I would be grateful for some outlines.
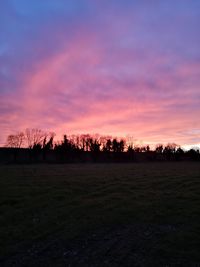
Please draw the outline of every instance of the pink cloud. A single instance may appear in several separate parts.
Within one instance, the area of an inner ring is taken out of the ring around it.
[[[36,127],[55,131],[59,137],[64,133],[78,133],[87,132],[125,136],[129,134],[145,142],[176,142],[182,145],[192,142],[200,144],[200,136],[195,130],[200,128],[199,122],[200,112],[199,108],[195,108],[199,103],[199,89],[200,84],[199,77],[199,63],[186,63],[182,66],[174,65],[173,70],[165,71],[161,70],[161,66],[166,65],[171,59],[160,55],[156,59],[151,51],[146,51],[147,57],[134,49],[113,50],[110,55],[105,48],[99,45],[99,37],[94,34],[91,37],[91,32],[84,32],[78,36],[74,37],[62,50],[46,58],[42,58],[32,69],[23,72],[20,78],[21,84],[17,91],[4,94],[0,101],[2,112],[0,123],[4,129],[0,142],[3,143],[7,134],[30,127]],[[187,129],[191,130],[189,135]]]

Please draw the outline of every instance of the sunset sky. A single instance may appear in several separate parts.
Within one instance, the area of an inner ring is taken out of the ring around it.
[[[200,0],[194,0],[60,0],[0,0],[0,145],[4,145],[7,135],[28,128],[38,128],[56,132],[58,139],[62,134],[85,133],[93,133],[108,134],[116,136],[130,136],[137,142],[142,142],[151,144],[173,142],[183,145],[200,145]]]

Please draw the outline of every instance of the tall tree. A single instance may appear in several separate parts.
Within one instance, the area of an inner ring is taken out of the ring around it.
[[[25,136],[23,132],[20,132],[14,135],[9,135],[7,138],[6,145],[7,147],[16,148],[21,148],[24,143],[25,139]]]
[[[38,146],[38,147],[43,145],[44,141],[48,136],[48,133],[39,129],[35,128],[31,129],[27,128],[25,131],[25,135],[28,147],[31,148]]]

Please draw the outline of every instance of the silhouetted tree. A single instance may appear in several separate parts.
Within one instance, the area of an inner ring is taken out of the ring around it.
[[[125,142],[122,138],[119,142],[119,152],[124,152],[125,146]]]
[[[15,148],[21,148],[24,143],[25,139],[25,136],[23,132],[20,132],[14,135],[10,135],[7,137],[6,146],[6,147]]]
[[[137,145],[134,146],[134,151],[138,153],[141,151],[139,146]]]
[[[134,152],[133,145],[128,145],[127,152]]]
[[[22,146],[24,143],[24,138],[25,140],[24,134],[23,132],[19,132],[19,133],[13,135],[9,135],[7,138],[5,146],[11,148],[13,148],[12,151],[14,158],[14,162],[18,161],[17,160],[17,157],[19,150]]]
[[[184,152],[182,148],[180,147],[176,150],[175,155],[176,160],[180,160],[184,155]]]
[[[43,148],[42,146],[43,150],[43,160],[46,160],[46,156],[47,152],[53,149],[53,140],[55,136],[55,133],[49,133],[49,138],[48,142],[47,139],[46,135],[43,141]]]
[[[131,145],[128,145],[127,152],[129,156],[129,158],[131,161],[134,160],[134,151],[132,143]]]
[[[104,151],[111,152],[112,148],[112,143],[111,139],[107,139],[104,149]]]
[[[190,159],[195,160],[200,160],[200,156],[199,149],[197,149],[191,148],[188,152],[187,150],[187,155],[188,155]]]
[[[34,129],[28,129],[28,127],[25,131],[25,133],[27,144],[29,148],[33,148],[33,147],[38,145],[39,148],[39,145],[42,147],[45,137],[46,139],[48,135],[48,133],[36,128]]]
[[[32,163],[32,160],[37,161],[46,160],[46,155],[52,155],[48,159],[53,159],[55,154],[56,160],[65,162],[74,161],[100,160],[109,161],[116,160],[114,161],[139,160],[178,160],[185,159],[200,160],[199,149],[191,149],[185,153],[182,148],[174,143],[170,143],[164,146],[161,143],[156,146],[154,151],[151,151],[149,145],[136,146],[130,145],[126,146],[126,140],[121,138],[121,140],[107,136],[101,136],[97,134],[89,135],[90,134],[74,135],[69,136],[65,135],[61,141],[54,142],[54,138],[55,134],[46,132],[39,129],[26,129],[25,133],[21,132],[7,136],[6,146],[11,148],[9,153],[15,153],[14,155],[15,161],[17,153],[21,147],[25,147],[25,143],[30,149],[28,150],[30,157],[29,159]],[[26,151],[20,154],[23,155]],[[106,153],[101,153],[102,151]],[[142,151],[143,153],[139,155]]]
[[[174,155],[178,146],[176,146],[178,145],[174,143],[170,143],[166,145],[163,150],[163,154],[164,154],[167,160],[170,160],[174,158]]]
[[[93,140],[91,137],[88,141],[89,145],[89,150],[93,152],[100,152],[100,145],[101,145],[99,141],[96,139]]]
[[[117,140],[118,139],[113,139],[112,144],[112,151],[116,153],[117,151],[118,153],[119,148],[119,144]]]
[[[89,139],[92,137],[88,134],[84,134],[80,135],[80,149],[84,151],[89,151]]]
[[[160,153],[160,155],[163,151],[163,149],[164,149],[162,144],[157,144],[155,149],[156,153]]]

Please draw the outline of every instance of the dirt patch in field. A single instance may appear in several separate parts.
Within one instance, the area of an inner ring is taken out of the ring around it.
[[[25,267],[38,266],[44,267],[49,266],[64,266],[68,267],[79,266],[92,266],[97,267],[110,266],[108,267],[127,266],[200,266],[192,262],[192,259],[187,259],[183,253],[173,255],[170,251],[170,247],[166,249],[166,245],[162,245],[163,240],[167,240],[168,236],[178,231],[181,226],[169,225],[136,225],[130,225],[116,226],[112,228],[108,227],[86,235],[71,242],[65,240],[63,237],[55,238],[45,242],[37,242],[28,248],[24,248],[17,254],[5,259],[1,264],[1,266]]]

